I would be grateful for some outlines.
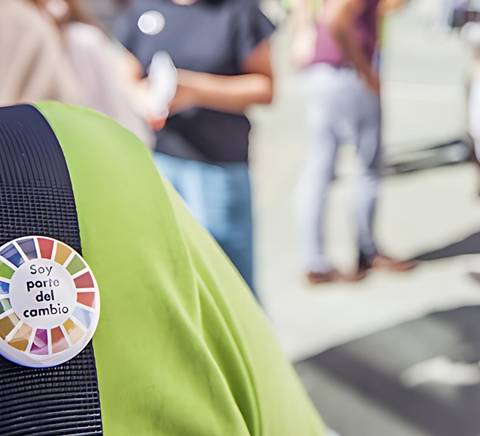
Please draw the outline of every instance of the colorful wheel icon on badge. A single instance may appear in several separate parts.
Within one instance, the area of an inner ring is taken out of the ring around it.
[[[100,299],[98,287],[93,273],[80,254],[63,242],[47,237],[31,236],[17,239],[0,247],[0,354],[9,360],[20,365],[31,367],[49,367],[59,365],[77,356],[88,344],[92,339],[99,321],[100,307]]]

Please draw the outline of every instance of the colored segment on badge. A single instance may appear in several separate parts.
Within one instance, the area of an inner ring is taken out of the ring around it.
[[[7,298],[8,299],[4,299],[0,300],[0,315],[12,309],[11,303],[9,299]]]
[[[36,332],[34,340],[32,344],[30,352],[33,354],[40,355],[48,355],[48,331],[45,329],[38,329]]]
[[[73,321],[74,320],[68,319],[63,325],[69,336],[70,340],[73,344],[79,341],[82,337],[84,333],[84,330],[77,324]]]
[[[81,323],[85,328],[89,328],[91,324],[92,320],[92,312],[79,307],[77,307],[77,308],[73,314],[73,317]]]
[[[94,308],[95,300],[95,293],[93,292],[78,292],[77,295],[77,301],[78,303],[89,307]]]
[[[0,281],[0,295],[5,295],[9,293],[9,283],[2,281]]]
[[[68,342],[61,328],[57,326],[57,328],[52,329],[51,333],[52,343],[52,351],[54,354],[59,353],[67,349],[69,346]]]
[[[51,239],[41,238],[37,238],[39,246],[41,258],[46,259],[51,259],[53,253],[54,241]]]
[[[15,327],[20,321],[16,314],[11,314],[10,316],[6,317],[0,319],[0,338],[2,339],[6,339],[7,337],[12,331]]]
[[[57,248],[55,256],[55,260],[58,264],[63,265],[69,257],[71,255],[72,251],[70,248],[65,245],[61,243],[57,243]]]
[[[33,238],[30,238],[19,241],[18,240],[18,245],[29,260],[37,259],[38,257],[37,249],[35,245],[35,242]]]
[[[86,289],[93,288],[95,285],[92,277],[90,273],[86,272],[80,276],[75,279],[75,284],[78,289]]]
[[[10,345],[20,351],[26,351],[29,343],[30,338],[32,334],[32,328],[24,323],[16,333],[9,343]]]
[[[0,278],[4,278],[9,279],[13,276],[14,272],[14,270],[9,266],[4,263],[0,260]]]
[[[18,268],[19,267],[24,263],[24,260],[22,256],[14,245],[15,244],[11,244],[6,247],[0,251],[0,256],[9,261],[10,263]]]
[[[67,269],[72,276],[75,275],[85,269],[86,267],[80,256],[76,255],[75,255],[67,267]]]

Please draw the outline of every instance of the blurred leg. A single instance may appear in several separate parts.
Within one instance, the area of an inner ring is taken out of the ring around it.
[[[249,286],[254,291],[253,233],[250,178],[247,165],[243,163],[218,165],[202,164],[202,186],[204,206],[202,222],[223,249]]]
[[[238,163],[218,165],[203,162],[177,158],[155,152],[154,158],[163,176],[170,180],[173,185],[183,198],[192,214],[210,233],[220,245],[252,290],[254,290],[254,266],[253,231],[251,197],[251,188],[248,167],[246,163]]]
[[[219,243],[230,258],[252,290],[255,290],[254,281],[254,264],[253,233],[251,187],[247,164],[235,164],[227,167],[224,171],[226,189],[224,191],[227,197],[223,203],[225,206],[223,210],[219,210],[217,216],[212,216],[211,223],[218,223],[212,231]]]
[[[253,234],[250,181],[247,165],[243,163],[233,164],[215,165],[203,162],[188,161],[187,168],[187,174],[183,181],[184,198],[196,219],[204,226],[220,245],[252,290],[254,289]]]
[[[304,76],[307,108],[307,121],[311,137],[311,149],[299,186],[297,198],[297,220],[299,229],[300,246],[305,272],[321,274],[329,273],[332,269],[325,252],[325,218],[329,188],[335,176],[335,165],[339,143],[336,126],[346,118],[341,103],[344,95],[343,88],[345,82],[341,71],[328,66],[319,65],[311,68]]]
[[[324,233],[326,208],[329,188],[335,173],[335,164],[338,146],[337,139],[327,124],[315,128],[315,139],[312,152],[308,159],[299,187],[297,208],[300,240],[304,266],[307,272],[325,273],[332,269],[325,252],[325,237]],[[324,123],[319,119],[320,124]]]
[[[378,97],[369,91],[368,94],[362,99],[361,114],[359,125],[357,143],[360,166],[360,172],[356,188],[356,197],[355,199],[357,232],[360,255],[360,264],[370,260],[378,254],[374,236],[373,228],[375,216],[382,161],[381,158],[381,128],[380,101]]]
[[[478,161],[480,158],[480,77],[474,77],[471,84],[470,88],[469,99],[469,108],[468,106],[469,114],[469,132],[474,139],[475,147],[475,153]]]

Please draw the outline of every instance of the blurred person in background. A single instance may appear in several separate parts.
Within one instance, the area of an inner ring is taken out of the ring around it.
[[[121,68],[124,63],[123,58],[130,55],[120,45],[116,46],[97,26],[95,20],[81,0],[31,0],[39,9],[42,13],[54,22],[59,32],[63,48],[71,67],[75,74],[76,89],[81,97],[81,103],[86,106],[108,115],[138,136],[146,144],[152,148],[154,140],[153,134],[140,112],[133,105],[128,92],[129,83],[122,80]]]
[[[321,8],[314,9],[313,20],[306,22],[312,18],[312,3],[307,0],[299,0],[296,27],[309,26],[309,34],[305,33],[300,47],[296,52],[296,63],[304,66],[304,80],[306,89],[308,119],[313,141],[312,149],[300,185],[298,200],[298,211],[304,264],[309,282],[315,284],[340,280],[361,280],[370,268],[381,268],[398,271],[410,270],[415,264],[395,260],[379,252],[373,231],[378,188],[381,172],[381,124],[380,81],[375,60],[378,43],[379,20],[382,4],[380,0],[323,0]],[[360,166],[360,173],[356,182],[355,213],[359,251],[358,268],[353,274],[342,274],[332,267],[326,255],[324,231],[328,190],[335,176],[335,165],[339,146],[346,143],[355,143]]]
[[[469,132],[474,142],[476,161],[480,163],[480,2],[477,6],[477,13],[474,17],[472,13],[472,20],[467,20],[463,23],[458,23],[461,27],[461,33],[462,39],[466,42],[472,53],[472,65],[469,77],[467,97],[468,105]]]
[[[463,0],[440,0],[439,5],[439,27],[445,29],[450,29],[453,23],[454,15],[454,11],[457,6],[462,3],[467,3]]]
[[[171,115],[164,129],[158,133],[154,157],[161,171],[171,182],[187,203],[193,214],[210,232],[228,255],[250,287],[254,289],[253,240],[251,194],[248,163],[249,134],[251,126],[244,112],[253,104],[270,104],[273,94],[273,76],[271,63],[269,38],[275,28],[263,14],[254,0],[138,0],[119,17],[116,28],[116,36],[141,62],[142,70],[131,70],[138,81],[147,76],[154,55],[159,52],[168,52],[178,70],[178,88],[171,107]]]
[[[20,0],[1,0],[0,5],[0,102],[2,106],[48,99],[57,100],[72,103],[79,103],[81,99],[77,87],[73,71],[64,54],[59,36],[51,22],[44,17],[28,2]]]

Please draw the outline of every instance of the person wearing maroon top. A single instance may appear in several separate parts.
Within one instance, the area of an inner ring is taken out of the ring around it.
[[[317,36],[312,58],[304,72],[307,98],[307,113],[314,144],[300,184],[298,206],[302,250],[308,280],[313,284],[345,279],[352,280],[362,279],[369,268],[384,268],[401,271],[414,267],[413,263],[397,261],[381,253],[377,247],[373,232],[373,226],[381,168],[381,125],[380,82],[375,63],[378,38],[377,34],[380,0],[325,0],[317,21]],[[328,190],[335,174],[335,165],[338,148],[343,143],[352,143],[356,145],[360,166],[360,173],[358,177],[355,210],[359,251],[358,271],[351,275],[342,275],[330,265],[325,252],[324,241],[324,221]],[[306,1],[300,1],[300,7],[308,7]]]

